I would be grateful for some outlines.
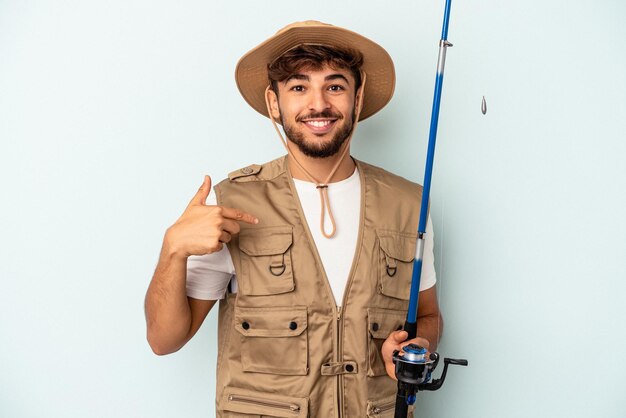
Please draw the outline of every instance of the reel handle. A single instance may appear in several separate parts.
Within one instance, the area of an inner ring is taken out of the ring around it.
[[[460,359],[444,358],[444,368],[441,375],[439,379],[435,379],[430,382],[418,385],[418,390],[424,391],[425,390],[429,391],[433,391],[437,390],[441,388],[445,380],[447,373],[448,366],[451,364],[453,365],[468,366],[468,361],[465,359]]]
[[[460,359],[444,358],[444,364],[450,364],[455,365],[468,366],[468,361],[465,359]]]

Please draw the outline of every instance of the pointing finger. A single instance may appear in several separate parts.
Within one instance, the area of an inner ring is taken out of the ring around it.
[[[232,220],[242,221],[251,224],[256,224],[260,221],[256,217],[250,214],[237,209],[226,207],[222,207],[223,210],[221,215],[225,218],[234,219]]]

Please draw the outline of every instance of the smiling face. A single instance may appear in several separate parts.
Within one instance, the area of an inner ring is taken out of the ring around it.
[[[295,144],[303,154],[315,158],[325,158],[335,155],[349,136],[354,124],[355,94],[356,82],[350,70],[333,68],[325,64],[320,70],[302,70],[292,75],[283,81],[277,83],[278,94],[272,93],[270,97],[272,116],[280,121],[289,140]]]

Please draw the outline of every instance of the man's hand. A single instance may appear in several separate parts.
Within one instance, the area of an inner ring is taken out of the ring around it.
[[[408,335],[406,331],[401,330],[392,332],[383,344],[381,351],[387,373],[391,377],[395,380],[397,380],[395,374],[395,365],[393,362],[393,353],[396,349],[401,351],[402,347],[412,343],[422,346],[428,350],[430,345],[428,340],[420,337],[407,341]]]
[[[148,342],[155,353],[161,355],[175,352],[190,340],[197,331],[214,304],[215,300],[197,300],[186,296],[186,278],[187,256],[213,253],[220,250],[224,244],[230,241],[233,234],[240,233],[239,221],[255,224],[259,222],[257,218],[240,210],[225,207],[205,205],[211,189],[211,178],[205,175],[204,182],[180,218],[167,230],[158,264],[146,295],[145,306]]]
[[[192,255],[200,255],[209,254],[221,250],[224,243],[228,243],[233,235],[240,232],[239,220],[253,225],[259,222],[256,217],[241,210],[222,206],[210,206],[205,203],[211,189],[211,180],[209,176],[205,176],[203,184],[193,198],[180,218],[167,230],[164,241],[164,245],[172,253],[178,257],[185,258]]]

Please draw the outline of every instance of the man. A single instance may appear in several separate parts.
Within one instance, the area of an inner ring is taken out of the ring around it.
[[[166,231],[159,262],[146,296],[148,341],[156,354],[176,352],[194,336],[216,300],[220,299],[217,380],[217,416],[337,417],[386,416],[392,413],[396,390],[391,352],[408,343],[405,331],[399,331],[406,317],[418,222],[421,187],[385,171],[353,159],[348,151],[356,123],[377,112],[392,98],[395,80],[392,60],[382,47],[356,33],[316,21],[293,23],[245,55],[238,64],[235,76],[242,95],[252,107],[270,119],[282,139],[277,123],[282,124],[288,155],[263,165],[253,165],[231,173],[228,178],[215,187],[215,197],[209,196],[212,181],[207,177],[181,217]],[[432,226],[429,221],[418,317],[418,338],[412,341],[435,351],[441,330],[432,256]]]

